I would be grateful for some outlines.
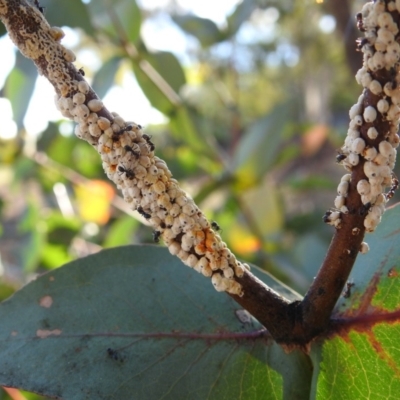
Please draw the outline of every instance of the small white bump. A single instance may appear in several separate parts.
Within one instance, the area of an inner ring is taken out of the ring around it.
[[[350,119],[357,117],[355,116],[361,114],[362,110],[361,104],[357,104],[359,103],[355,104],[350,108],[349,113]]]
[[[393,86],[391,82],[387,82],[384,87],[384,91],[385,95],[390,96],[392,96],[393,88]]]
[[[89,116],[90,112],[88,108],[85,104],[80,104],[82,105],[79,105],[74,108],[72,113],[79,118],[81,118],[85,119]]]
[[[90,113],[90,115],[88,117],[86,122],[89,124],[93,124],[97,123],[98,119],[98,115],[94,113]]]
[[[399,116],[400,109],[397,105],[393,104],[392,104],[389,109],[386,116],[387,120],[392,120],[390,121],[396,120]]]
[[[101,100],[97,99],[93,99],[89,101],[88,104],[89,109],[94,112],[99,112],[103,107],[103,103]]]
[[[99,117],[97,121],[97,124],[102,131],[103,129],[103,131],[109,128],[110,126],[110,122],[107,118],[103,117]]]
[[[373,160],[374,163],[378,166],[384,166],[388,164],[389,162],[388,158],[382,154],[380,153],[378,153],[376,157]]]
[[[393,33],[389,30],[384,28],[382,28],[378,30],[377,35],[377,39],[382,42],[386,44],[386,45],[390,45],[394,41],[394,37]]]
[[[377,21],[380,27],[387,28],[393,23],[393,19],[389,12],[385,12],[381,14],[378,17]]]
[[[361,254],[365,254],[369,252],[370,248],[368,244],[366,242],[362,242],[360,246],[360,252]]]
[[[361,138],[356,138],[352,143],[351,147],[351,151],[356,154],[361,154],[363,151],[365,147],[365,141]]]
[[[74,105],[79,105],[84,103],[86,98],[86,97],[83,93],[79,92],[74,95],[72,100]]]
[[[102,132],[98,125],[92,124],[89,127],[89,133],[94,137],[99,137],[102,133]]]
[[[387,100],[383,99],[380,99],[377,104],[377,108],[380,113],[386,113],[389,109],[389,104]]]
[[[231,268],[225,268],[224,270],[223,268],[223,273],[225,278],[232,279],[234,276],[235,275],[233,269]]]
[[[86,95],[89,92],[90,88],[87,82],[85,81],[80,81],[78,84],[78,90],[82,93]]]
[[[375,108],[371,106],[367,106],[369,107],[366,107],[363,114],[364,118],[365,121],[369,123],[372,122],[374,122],[377,116],[377,112]]]
[[[371,139],[373,140],[377,138],[378,134],[378,132],[375,127],[370,127],[367,132],[367,136]]]
[[[52,27],[51,27],[49,31],[51,35],[55,41],[60,42],[65,35],[64,31],[61,28],[54,26]]]
[[[183,195],[180,196],[176,198],[176,203],[181,206],[184,206],[188,201],[187,197]]]
[[[181,248],[180,244],[177,242],[172,242],[168,247],[169,250],[172,255],[176,255],[180,252]],[[165,236],[165,233],[164,234]]]
[[[370,161],[368,161],[364,163],[364,172],[367,177],[370,178],[378,176],[379,167],[377,165]]]
[[[346,174],[342,176],[341,181],[342,182],[350,182],[351,180],[351,174]]]
[[[350,153],[348,157],[347,158],[347,159],[349,163],[350,164],[354,166],[358,165],[359,161],[359,155],[354,153]]]
[[[74,52],[69,49],[63,48],[63,53],[64,59],[68,62],[75,62],[76,58]]]
[[[361,126],[363,122],[362,116],[360,115],[356,115],[354,118],[355,124],[359,126]]]
[[[367,180],[363,179],[357,183],[357,190],[360,195],[366,195],[370,193],[370,184]]]
[[[379,81],[375,80],[374,80],[370,83],[369,88],[369,89],[373,94],[378,95],[382,92],[382,86]]]
[[[186,260],[186,264],[190,267],[194,268],[198,262],[198,260],[196,256],[192,254],[190,254]]]
[[[345,197],[346,197],[348,193],[349,183],[347,182],[342,182],[342,180],[339,184],[337,189],[338,195]]]
[[[334,201],[334,204],[337,209],[340,209],[343,205],[344,207],[345,201],[345,197],[339,195],[339,196],[336,197]]]
[[[388,157],[388,158],[393,156],[393,150],[394,150],[390,143],[386,141],[383,141],[379,143],[379,151],[383,156]]]

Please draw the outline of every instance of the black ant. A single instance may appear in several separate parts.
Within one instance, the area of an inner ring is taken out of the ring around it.
[[[368,212],[372,205],[371,206],[371,202],[368,202],[362,206],[359,211],[359,214],[362,216],[366,215],[367,211]]]
[[[127,178],[131,180],[134,179],[135,175],[133,171],[129,169],[127,169],[122,166],[118,166],[118,170],[120,173],[120,175],[124,173],[125,173]]]
[[[366,29],[365,28],[363,24],[363,20],[362,13],[360,12],[356,14],[357,27],[361,32],[365,32]]]
[[[119,136],[123,134],[125,132],[133,129],[133,126],[131,125],[127,125],[127,126],[123,128],[119,131],[114,133],[112,137],[113,142],[114,141],[118,141],[119,140]]]
[[[326,223],[330,222],[330,216],[332,213],[332,211],[331,210],[327,210],[322,219],[323,219],[323,222]]]
[[[78,69],[78,72],[83,76],[85,76],[85,73],[83,67],[82,67]]]
[[[392,67],[389,71],[391,86],[392,84],[392,90],[393,90],[397,88],[397,79],[396,81],[397,72],[396,68],[394,68]]]
[[[342,296],[345,298],[349,298],[351,295],[351,289],[354,285],[355,287],[355,283],[351,282],[348,282],[347,281],[346,286],[343,292]]]
[[[341,163],[343,160],[347,158],[347,156],[343,154],[338,154],[336,157],[336,161],[337,163]]]
[[[133,148],[131,146],[127,145],[125,145],[124,148],[127,152],[131,152],[136,158],[137,160],[140,156],[140,152],[133,150]]]
[[[154,151],[155,150],[155,146],[153,142],[151,140],[151,136],[146,134],[143,134],[143,139],[145,139],[150,148],[150,151]]]
[[[35,5],[42,14],[44,14],[44,10],[45,8],[41,6],[40,5],[39,1],[38,0],[34,0],[34,3]]]
[[[399,186],[399,181],[397,177],[393,174],[392,181],[392,185],[389,191],[386,195],[387,200],[391,199],[394,195]]]
[[[145,219],[150,219],[151,217],[151,215],[145,212],[141,206],[140,205],[137,209],[137,210],[141,216],[142,215]]]
[[[212,221],[211,225],[212,229],[216,231],[217,232],[221,231],[222,233],[222,231],[220,227],[216,221]]]
[[[359,38],[356,40],[357,46],[357,51],[361,51],[364,45],[365,45],[370,41],[366,38]]]
[[[153,239],[155,243],[159,243],[160,241],[161,232],[160,231],[154,230],[153,233]]]
[[[123,361],[124,359],[125,358],[121,357],[118,351],[111,348],[108,348],[107,350],[108,356],[114,360],[119,361]]]

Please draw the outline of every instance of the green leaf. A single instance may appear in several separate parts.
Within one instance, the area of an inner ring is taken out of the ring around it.
[[[241,201],[247,212],[254,222],[258,230],[265,238],[281,232],[284,224],[284,218],[282,204],[282,199],[277,188],[276,184],[265,179],[261,184],[241,193]]]
[[[175,113],[171,116],[169,125],[172,131],[174,138],[187,144],[194,153],[200,151],[207,154],[213,153],[209,148],[208,143],[202,140],[195,124],[192,119],[189,111],[186,107],[182,106],[177,109]]]
[[[167,83],[178,96],[181,88],[186,82],[185,74],[182,67],[176,57],[171,52],[157,52],[153,53],[149,52],[143,48],[141,51],[141,55]],[[169,99],[160,88],[160,83],[156,84],[142,68],[135,62],[133,67],[135,75],[141,88],[152,105],[165,114],[169,116],[175,112],[176,106]]]
[[[290,121],[290,115],[293,109],[292,103],[286,103],[277,107],[269,114],[258,120],[248,128],[245,132],[236,148],[237,149],[233,157],[232,168],[236,175],[238,180],[238,189],[242,189],[253,186],[258,183],[265,173],[275,162],[279,155],[278,151],[282,144],[284,139],[283,133],[285,130],[287,122]]]
[[[230,36],[234,35],[238,31],[242,24],[244,22],[248,19],[253,11],[256,7],[255,0],[242,0],[237,6],[235,10],[227,19],[228,24],[227,35]]]
[[[21,53],[17,52],[15,65],[8,76],[4,88],[4,96],[10,100],[13,112],[13,116],[19,131],[23,126],[23,120],[27,111],[32,94],[34,90],[35,84],[38,74],[35,65],[28,59],[22,56]]]
[[[314,364],[316,365],[311,399],[344,399],[348,400],[365,398],[372,399],[396,399],[400,390],[400,353],[398,342],[400,335],[400,251],[399,242],[400,206],[398,205],[386,211],[375,233],[366,236],[371,250],[368,256],[359,255],[349,281],[349,288],[339,300],[336,307],[334,317],[336,321],[332,328],[330,338],[314,346],[312,353]]]
[[[40,230],[38,228],[41,217],[40,214],[40,208],[34,200],[30,199],[28,203],[26,212],[24,216],[20,221],[18,225],[18,231],[22,233],[26,233],[27,235],[26,239],[19,253],[20,261],[24,268],[25,272],[33,272],[36,268],[40,259],[43,247],[46,242],[46,234],[43,230],[43,225]]]
[[[173,20],[182,30],[198,39],[203,47],[207,47],[219,42],[223,39],[223,35],[215,23],[209,19],[199,17],[192,15],[186,15],[180,16],[176,15],[172,17]]]
[[[118,70],[122,57],[120,56],[114,56],[105,62],[96,73],[94,77],[92,86],[94,90],[100,98],[104,97],[114,82],[115,76]]]
[[[173,53],[164,51],[160,51],[153,53],[148,53],[145,55],[145,59],[150,62],[150,63],[172,88],[178,94],[182,86],[186,84],[186,79],[184,71],[181,65],[176,57]]]
[[[261,326],[251,317],[245,322],[239,320],[236,313],[240,308],[230,297],[213,289],[209,280],[185,267],[164,248],[143,246],[113,249],[76,261],[40,277],[0,305],[0,384],[22,388],[42,394],[69,399],[236,399],[308,399],[311,369],[307,357],[297,350],[287,355],[278,345],[260,336]],[[273,279],[261,272],[256,272],[269,280]],[[288,290],[275,281],[275,286]]]
[[[137,80],[139,85],[152,106],[156,108],[164,114],[168,116],[174,113],[175,109],[175,105],[169,100],[155,83],[150,79],[148,75],[144,73],[140,67],[133,62],[133,71]]]
[[[103,243],[103,247],[109,248],[123,245],[127,245],[132,242],[132,235],[135,229],[140,225],[139,221],[135,219],[130,216],[122,216],[112,224]]]
[[[106,32],[116,38],[121,39],[121,32],[123,32],[123,38],[128,40],[129,42],[134,43],[139,39],[141,25],[142,19],[141,12],[135,0],[106,0],[104,1],[90,1],[87,6],[93,19],[95,25],[101,28],[102,32]]]
[[[326,243],[322,240],[321,236],[313,233],[307,233],[298,237],[296,242],[293,247],[293,251],[291,253],[291,260],[297,271],[302,273],[303,277],[309,280],[310,283],[315,276],[326,254]]]
[[[40,4],[45,8],[44,12],[46,18],[51,25],[77,27],[82,28],[87,33],[91,35],[95,33],[88,10],[81,0],[56,1],[46,0],[40,0]]]

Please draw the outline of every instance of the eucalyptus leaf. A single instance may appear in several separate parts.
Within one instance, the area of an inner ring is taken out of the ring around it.
[[[400,335],[399,321],[400,317],[400,230],[400,204],[387,210],[376,231],[366,237],[370,247],[370,254],[359,256],[342,296],[336,306],[331,334],[325,341],[316,343],[311,353],[315,366],[311,399],[330,400],[336,399],[357,400],[362,398],[375,399],[396,399],[400,390],[400,352],[398,342]],[[359,249],[347,249],[354,252]]]
[[[244,133],[239,143],[236,147],[236,151],[233,158],[231,167],[238,179],[238,188],[241,189],[252,186],[258,183],[265,173],[276,161],[279,155],[279,150],[283,143],[284,137],[283,133],[290,119],[290,115],[293,111],[293,103],[289,102],[278,106],[268,114],[254,122]]]
[[[153,246],[131,246],[107,250],[73,262],[59,269],[43,275],[0,304],[0,385],[18,387],[56,398],[73,399],[238,399],[265,399],[269,398],[308,399],[311,369],[307,357],[298,350],[288,354],[266,337],[262,326],[235,303],[229,296],[215,291],[209,280],[191,270],[169,254],[167,249]],[[287,288],[275,281],[275,286],[289,292]],[[263,272],[257,272],[269,280],[273,279]]]
[[[116,74],[120,65],[122,58],[121,56],[114,56],[107,60],[100,68],[96,73],[94,77],[92,85],[93,89],[97,94],[100,98],[104,97],[114,82]]]
[[[237,33],[241,26],[243,22],[247,20],[256,7],[256,0],[243,0],[237,5],[233,13],[227,18],[228,24],[227,35],[231,36]]]
[[[192,15],[184,15],[180,16],[176,15],[173,16],[173,20],[182,30],[198,39],[203,47],[207,47],[219,42],[223,39],[223,35],[215,23],[209,19],[199,17]]]
[[[11,103],[13,112],[13,116],[19,131],[23,126],[23,122],[35,85],[36,80],[38,76],[37,70],[34,64],[28,59],[22,56],[21,53],[17,52],[16,57],[16,62],[14,67],[11,71],[6,80],[4,87],[4,96],[8,98]]]

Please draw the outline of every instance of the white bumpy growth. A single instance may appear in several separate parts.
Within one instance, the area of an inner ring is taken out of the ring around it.
[[[359,47],[363,54],[363,65],[356,75],[356,80],[364,89],[356,104],[352,106],[349,112],[350,122],[344,145],[341,149],[340,161],[347,170],[351,171],[361,163],[365,178],[353,183],[367,211],[364,223],[367,232],[373,232],[381,220],[387,200],[391,197],[398,183],[393,173],[397,150],[399,143],[398,129],[400,110],[400,101],[399,78],[398,74],[400,55],[400,38],[398,24],[400,17],[400,0],[394,1],[377,0],[363,5],[362,12],[357,15],[358,28],[365,33],[365,38],[360,39]],[[339,228],[342,214],[347,214],[346,200],[349,184],[353,178],[351,174],[346,174],[342,179],[338,187],[338,196],[335,200],[335,206],[340,215],[333,213],[334,218],[325,217],[326,222]],[[364,241],[360,249],[361,253],[365,253],[370,249]],[[386,194],[386,188],[392,188]]]

